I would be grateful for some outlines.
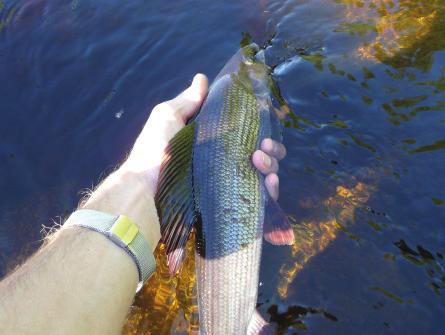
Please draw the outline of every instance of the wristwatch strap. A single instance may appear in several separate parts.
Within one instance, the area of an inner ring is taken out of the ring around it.
[[[136,264],[139,276],[139,283],[137,289],[138,292],[145,282],[156,269],[156,262],[150,247],[148,243],[139,231],[138,227],[125,215],[114,216],[103,212],[87,209],[80,209],[71,214],[71,215],[65,223],[63,227],[78,226],[86,228],[101,233],[127,252],[132,258]]]

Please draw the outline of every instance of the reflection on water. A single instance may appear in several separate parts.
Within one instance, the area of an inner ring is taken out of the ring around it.
[[[400,249],[403,257],[412,263],[419,266],[423,267],[429,278],[429,282],[428,286],[432,289],[437,296],[441,296],[441,290],[445,288],[445,269],[439,261],[444,259],[444,257],[441,253],[437,252],[435,255],[420,245],[417,246],[417,251],[409,247],[405,241],[402,239],[399,241],[394,243],[395,246]]]
[[[364,58],[390,65],[396,69],[400,68],[413,67],[425,71],[431,69],[434,51],[445,49],[445,41],[442,37],[445,32],[445,22],[443,18],[445,14],[445,7],[442,0],[401,0],[397,1],[389,0],[365,0],[361,1],[341,0],[334,1],[346,5],[345,19],[335,31],[346,32],[363,36],[371,32],[376,35],[373,39],[359,47],[358,52]]]
[[[298,274],[310,260],[313,257],[324,250],[337,236],[339,232],[344,232],[353,240],[360,239],[349,231],[347,227],[355,222],[354,214],[357,208],[361,208],[365,206],[370,196],[375,190],[375,186],[358,182],[354,187],[349,189],[343,186],[337,186],[336,194],[323,201],[323,204],[302,203],[303,207],[310,208],[317,205],[316,212],[325,212],[327,217],[325,219],[300,222],[294,226],[296,241],[292,247],[292,259],[281,267],[280,272],[282,276],[278,289],[280,297],[284,299],[288,297],[288,287],[295,279]]]
[[[186,246],[186,256],[183,264],[178,274],[174,277],[170,276],[165,256],[164,245],[160,245],[157,249],[155,253],[157,264],[157,270],[145,285],[139,294],[137,295],[136,300],[129,313],[128,319],[124,329],[124,334],[167,334],[171,332],[178,334],[198,334],[199,326],[199,321],[195,280],[194,247],[194,236],[192,235]]]

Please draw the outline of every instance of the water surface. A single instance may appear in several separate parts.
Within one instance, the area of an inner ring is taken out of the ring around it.
[[[292,112],[285,121],[285,142],[289,155],[281,165],[281,204],[293,221],[297,239],[293,247],[276,247],[265,244],[260,281],[258,305],[263,315],[277,326],[279,334],[442,334],[445,323],[445,174],[445,7],[442,0],[300,0],[290,1],[246,0],[234,2],[212,1],[66,1],[24,0],[0,2],[0,117],[0,278],[40,245],[42,226],[51,227],[76,207],[83,190],[94,185],[122,161],[154,105],[179,93],[199,71],[213,78],[239,46],[251,40],[267,46],[266,55],[283,96]],[[199,329],[192,258],[188,258],[179,278],[169,278],[162,262],[146,288],[136,299],[124,332],[128,334],[194,334]]]

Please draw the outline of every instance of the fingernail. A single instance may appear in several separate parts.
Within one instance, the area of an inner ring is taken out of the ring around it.
[[[266,168],[270,167],[271,163],[271,160],[269,156],[264,153],[262,153],[262,159],[263,163]]]
[[[263,140],[262,145],[263,150],[270,152],[272,152],[274,149],[273,143],[271,139],[267,138]]]

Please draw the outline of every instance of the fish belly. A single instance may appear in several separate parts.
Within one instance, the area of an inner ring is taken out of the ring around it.
[[[196,262],[196,270],[199,299],[200,335],[215,335],[219,334],[232,335],[245,335],[247,332],[247,328],[256,306],[259,269],[259,264],[261,252],[262,239],[257,239],[247,247],[236,252],[220,258],[210,259],[206,259],[197,254],[195,258]]]

